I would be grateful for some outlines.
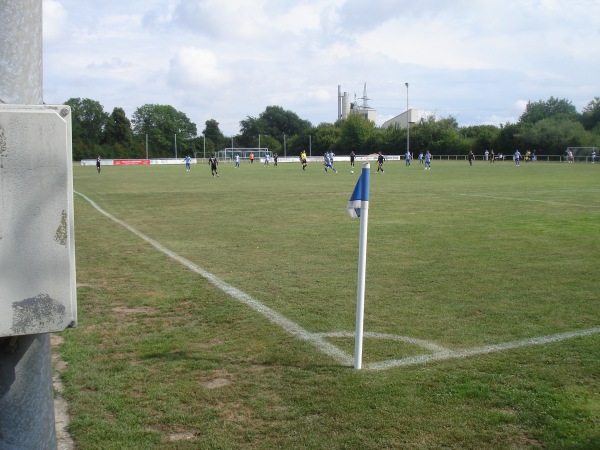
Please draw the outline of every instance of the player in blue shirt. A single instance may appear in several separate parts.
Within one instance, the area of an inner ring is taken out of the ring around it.
[[[191,163],[191,159],[189,155],[186,155],[185,160],[186,171],[190,171]]]
[[[429,150],[428,150],[425,155],[425,169],[423,170],[430,170],[430,164],[432,155],[431,155]]]
[[[337,172],[337,170],[333,167],[333,163],[331,155],[333,153],[326,152],[324,155],[324,169],[326,173],[328,172],[328,168],[331,168],[336,174]]]

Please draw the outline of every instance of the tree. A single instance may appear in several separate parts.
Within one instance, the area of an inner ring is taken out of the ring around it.
[[[597,130],[598,133],[600,133],[600,97],[595,97],[594,100],[590,101],[586,107],[583,110],[581,117],[581,122],[586,130]]]
[[[283,154],[283,145],[276,138],[269,135],[261,135],[261,148],[268,148],[271,153],[277,153],[281,155]],[[290,148],[290,142],[286,140],[286,150],[289,155]]]
[[[528,102],[525,110],[520,117],[520,122],[524,123],[533,124],[544,119],[555,116],[560,116],[566,119],[577,119],[577,113],[576,109],[569,100],[551,97],[546,101]]]
[[[369,148],[368,144],[372,139],[375,132],[375,125],[370,121],[358,115],[352,114],[342,122],[341,129],[341,134],[338,147],[348,153],[352,151],[358,154],[365,154],[375,152],[376,149]]]
[[[380,144],[379,151],[381,151],[385,154],[397,154],[406,152],[407,132],[406,128],[401,128],[398,124],[395,124],[380,131]]]
[[[95,158],[99,153],[104,131],[108,117],[108,115],[104,110],[102,105],[98,102],[87,98],[83,99],[79,98],[71,98],[64,103],[70,106],[72,111],[72,130],[73,156],[78,159],[85,158]]]
[[[454,117],[438,119],[433,115],[431,115],[422,119],[416,126],[412,127],[410,133],[411,147],[413,153],[430,150],[432,154],[444,155],[447,154],[467,154],[470,149],[472,143],[472,139],[460,139],[458,123]]]
[[[221,148],[227,147],[226,138],[221,131],[219,127],[219,123],[214,119],[210,119],[205,122],[205,128],[202,133],[207,141],[207,150],[210,143],[211,145],[211,150],[215,150]]]
[[[336,145],[340,138],[341,134],[341,128],[335,125],[327,123],[322,123],[308,132],[312,136],[311,141],[312,155],[323,155],[328,150],[332,148],[339,150],[339,146]],[[308,150],[305,146],[302,149]]]
[[[480,125],[478,126],[474,126],[464,127],[460,129],[459,133],[461,137],[471,140],[472,144],[471,147],[475,153],[483,153],[486,149],[488,150],[493,149],[500,132],[499,128],[493,125]]]
[[[299,156],[303,149],[307,152],[307,155],[312,154],[312,142],[313,138],[312,134],[315,128],[311,128],[300,134],[295,135],[288,139],[286,139],[287,155],[297,155]]]
[[[196,125],[190,121],[184,113],[178,111],[171,106],[165,105],[147,104],[136,109],[132,119],[134,136],[140,141],[145,140],[146,135],[148,135],[149,150],[150,155],[156,157],[173,157],[175,154],[175,143],[177,146],[177,153],[183,155],[183,154],[192,153],[194,149],[192,139],[196,138],[197,132]]]
[[[523,148],[537,150],[537,153],[558,155],[563,154],[567,147],[587,146],[592,145],[593,140],[591,134],[585,130],[580,122],[573,120],[564,120],[563,118],[554,116],[539,121],[532,126],[527,128],[520,133],[519,137],[523,144]]]
[[[283,145],[284,141],[284,136],[289,137],[297,135],[305,134],[312,126],[310,122],[299,118],[294,112],[288,111],[279,106],[269,106],[256,118],[248,116],[245,120],[240,121],[241,136],[239,138],[240,142],[249,147],[256,145],[259,134],[271,136],[276,139]]]
[[[132,133],[131,122],[127,117],[123,109],[115,107],[107,120],[104,132],[103,142],[110,145],[119,144],[125,147],[131,146],[132,140]]]
[[[265,135],[265,124],[260,118],[256,118],[248,116],[245,120],[240,121],[240,128],[241,132],[238,138],[239,144],[246,147],[254,147],[258,145],[258,135]]]

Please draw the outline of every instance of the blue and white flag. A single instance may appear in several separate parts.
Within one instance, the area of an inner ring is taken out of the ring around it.
[[[359,218],[361,214],[361,210],[363,207],[363,202],[369,202],[370,176],[370,167],[363,167],[362,171],[346,208],[352,218]]]

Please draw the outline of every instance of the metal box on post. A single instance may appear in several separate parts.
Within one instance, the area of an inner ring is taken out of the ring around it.
[[[55,332],[76,324],[76,298],[72,154],[71,111],[67,105],[10,105],[0,104],[0,337]]]

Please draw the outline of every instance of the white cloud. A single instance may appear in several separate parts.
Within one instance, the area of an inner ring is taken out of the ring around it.
[[[410,107],[433,111],[439,116],[455,115],[460,124],[495,123],[517,120],[523,110],[522,99],[535,101],[552,96],[571,100],[575,105],[584,105],[598,95],[597,74],[600,70],[600,1],[574,0],[567,3],[556,0],[456,0],[451,2],[391,0],[323,0],[318,2],[306,0],[106,0],[101,1],[44,0],[44,85],[47,103],[57,103],[72,97],[93,98],[109,109],[122,106],[128,114],[146,103],[169,104],[185,113],[201,128],[205,120],[215,118],[226,135],[238,133],[240,120],[260,114],[268,105],[279,105],[316,124],[337,119],[337,86],[361,97],[363,82],[367,82],[371,106],[380,111],[380,117],[395,116],[406,109],[405,81],[410,81]]]
[[[168,78],[171,85],[180,89],[201,88],[209,89],[229,83],[231,77],[227,71],[220,69],[216,55],[210,51],[205,49],[189,47],[185,47],[177,50],[170,62],[169,73]]]
[[[60,40],[66,36],[66,32],[67,12],[61,3],[56,0],[44,0],[42,5],[44,18],[43,27],[43,34],[45,42],[48,43],[60,42]]]
[[[515,106],[519,111],[524,112],[526,108],[529,101],[530,100],[517,100],[519,101],[515,102]]]

